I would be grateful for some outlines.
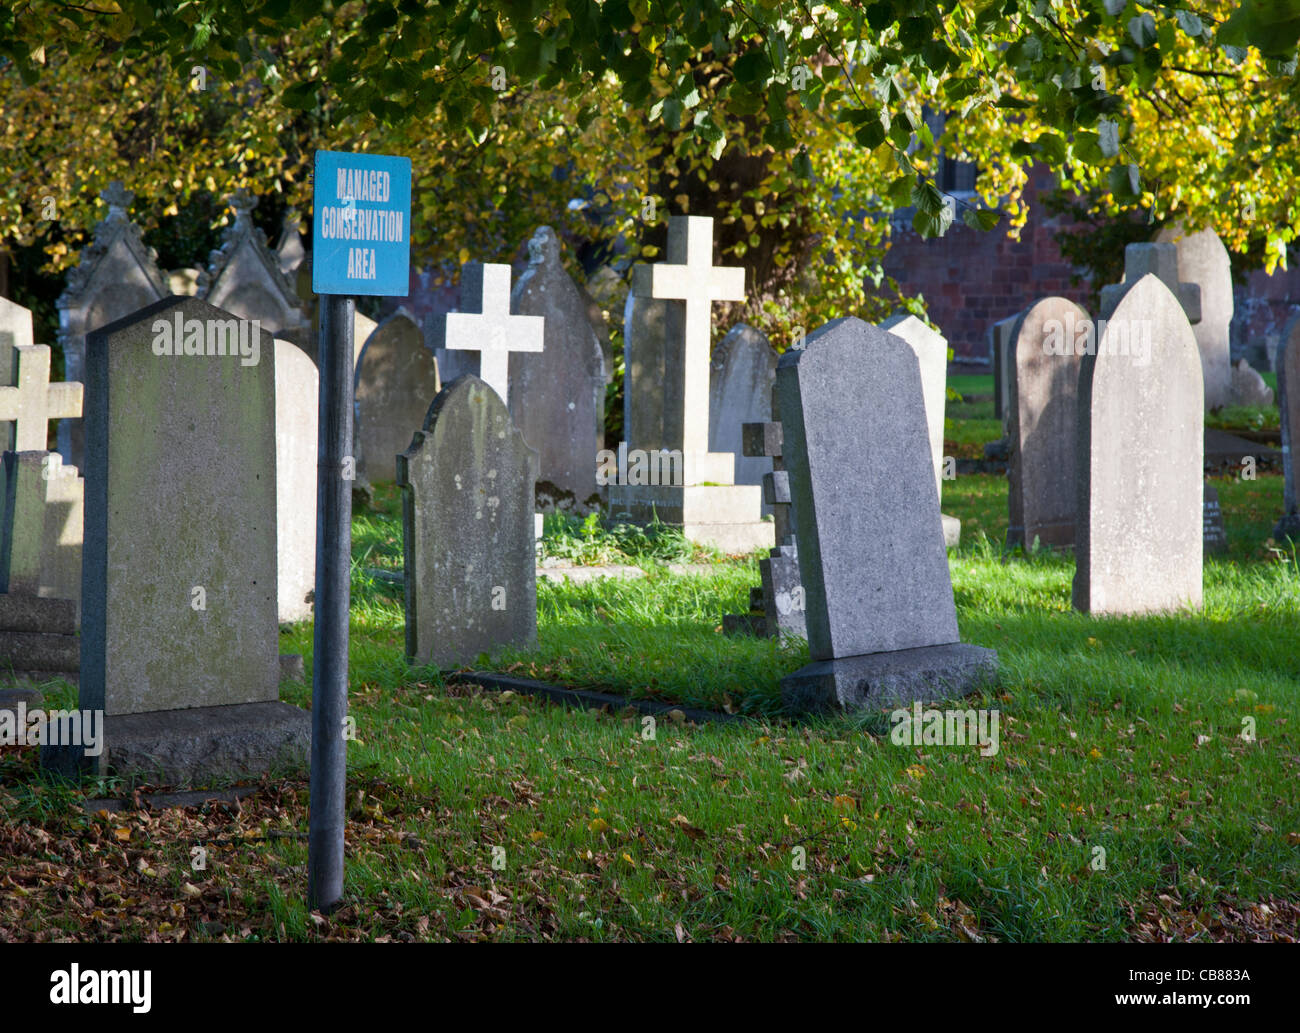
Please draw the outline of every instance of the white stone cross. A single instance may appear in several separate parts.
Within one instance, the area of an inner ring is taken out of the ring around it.
[[[15,451],[43,451],[47,448],[48,421],[56,419],[81,417],[83,404],[83,385],[79,383],[50,383],[51,349],[46,345],[16,346],[13,350],[17,368],[11,375],[15,386],[0,386],[0,423],[15,422],[11,448]]]
[[[745,275],[743,267],[712,267],[713,221],[712,217],[674,216],[669,218],[666,263],[639,265],[634,270],[632,290],[639,297],[685,301],[682,407],[682,453],[708,453],[711,325],[711,302],[725,300],[745,300]]]
[[[513,352],[542,352],[544,342],[544,316],[510,315],[510,290],[511,268],[505,264],[472,263],[463,267],[460,286],[462,308],[476,305],[478,309],[446,314],[437,346],[449,349],[474,350],[480,353],[480,379],[494,389],[508,406],[509,353]]]

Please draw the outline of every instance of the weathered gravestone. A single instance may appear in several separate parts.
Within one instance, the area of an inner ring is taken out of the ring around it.
[[[1126,289],[1096,342],[1095,353],[1082,357],[1078,390],[1077,502],[1075,534],[1077,567],[1073,585],[1074,607],[1095,614],[1137,614],[1200,606],[1202,600],[1204,397],[1200,356],[1192,329],[1178,300],[1155,275],[1149,274]]]
[[[774,383],[770,390],[771,420],[744,424],[742,448],[745,456],[762,456],[770,459],[774,469],[763,477],[764,498],[772,508],[776,544],[765,558],[759,560],[760,586],[750,590],[750,613],[739,615],[724,615],[724,632],[733,633],[744,630],[763,637],[807,637],[804,594],[800,574],[790,488],[789,471],[785,468],[779,393]]]
[[[432,351],[426,347],[422,331],[405,309],[400,309],[378,326],[362,349],[355,373],[354,386],[355,434],[358,477],[370,482],[391,482],[395,475],[396,456],[408,446],[413,428],[419,427],[440,387],[438,364]]]
[[[11,353],[13,348],[20,346],[29,346],[34,344],[32,314],[29,310],[7,298],[0,297],[0,357]],[[9,379],[0,376],[0,384],[10,384]],[[0,368],[0,374],[6,372]]]
[[[310,715],[278,701],[275,380],[273,338],[198,299],[167,299],[90,334],[86,358],[87,487],[83,571],[80,708],[103,713],[103,752],[92,758],[76,747],[42,746],[42,764],[63,771],[115,771],[128,778],[176,785],[259,775],[277,766],[305,766],[310,734]]]
[[[658,519],[681,527],[686,537],[736,554],[774,545],[773,525],[761,519],[761,491],[754,485],[736,485],[734,455],[709,451],[709,359],[712,303],[719,300],[744,300],[744,268],[712,266],[712,218],[691,216],[669,218],[666,262],[634,267],[632,296],[668,302],[661,320],[653,307],[640,309],[629,300],[630,315],[644,326],[629,328],[634,352],[629,354],[625,390],[625,433],[634,452],[657,457],[658,472],[647,482],[621,478],[609,488],[610,509],[642,524]],[[650,327],[662,327],[663,336],[655,340]]]
[[[1243,358],[1231,367],[1231,380],[1230,397],[1232,405],[1259,407],[1268,407],[1274,404],[1274,391],[1267,386],[1260,374]]]
[[[1006,419],[1009,441],[1007,546],[1073,547],[1075,538],[1077,419],[1077,394],[1080,363],[1087,344],[1080,346],[1079,335],[1094,332],[1085,309],[1063,297],[1049,297],[1034,304],[1016,319],[1007,346],[1014,365]]]
[[[1216,488],[1207,483],[1204,488],[1203,521],[1203,548],[1206,553],[1225,554],[1229,546],[1222,512]]]
[[[941,499],[944,466],[943,439],[946,404],[947,355],[948,347],[946,339],[910,313],[898,313],[887,320],[879,327],[906,341],[913,349],[919,361],[929,440],[937,490]],[[941,515],[945,545],[949,548],[956,547],[960,541],[960,521],[948,515]]]
[[[475,376],[467,374],[445,387],[434,401],[408,449],[397,457],[398,484],[402,487],[407,657],[414,664],[432,664],[444,669],[473,663],[480,653],[493,653],[505,646],[528,648],[536,643],[536,609],[534,499],[537,456],[511,422],[507,408],[497,392]]]
[[[1200,286],[1200,319],[1192,326],[1201,359],[1205,396],[1204,406],[1208,409],[1231,404],[1230,329],[1234,306],[1230,256],[1217,233],[1209,228],[1188,235],[1181,224],[1175,223],[1161,229],[1156,236],[1156,241],[1176,245],[1179,279]]]
[[[744,323],[739,323],[713,349],[710,366],[709,420],[709,451],[735,454],[734,483],[738,485],[763,485],[765,476],[773,471],[772,457],[762,455],[752,456],[743,451],[743,427],[748,423],[765,421],[768,417],[770,400],[775,381],[777,355],[765,334]],[[772,513],[772,503],[765,497],[761,512],[765,515]]]
[[[274,340],[277,509],[277,599],[278,621],[288,624],[310,618],[313,611],[315,576],[319,387],[319,373],[315,363],[301,348],[289,341]]]
[[[559,243],[552,228],[543,225],[528,242],[529,264],[510,294],[510,310],[521,315],[544,319],[543,350],[512,352],[509,357],[509,411],[530,447],[539,453],[538,507],[543,511],[556,509],[586,514],[601,505],[596,478],[596,457],[604,443],[605,362],[600,342],[591,322],[588,302],[561,263]]]
[[[291,283],[295,282],[295,272],[307,256],[299,228],[299,218],[297,213],[291,210],[286,212],[283,219],[281,236],[277,244],[275,252],[280,271]]]
[[[8,345],[0,340],[0,396],[0,450],[5,451],[4,476],[0,483],[0,591],[14,591],[43,597],[79,600],[84,484],[75,467],[64,465],[60,455],[46,451],[50,421],[80,418],[84,401],[81,383],[50,383],[51,349],[44,345]]]
[[[811,663],[781,681],[783,696],[790,709],[821,711],[944,698],[964,694],[996,675],[996,652],[960,642],[927,431],[927,419],[920,369],[914,350],[901,338],[851,317],[833,321],[807,337],[806,347],[782,355],[777,374],[784,444],[796,522]]]
[[[1192,282],[1182,282],[1179,277],[1178,247],[1170,243],[1137,243],[1128,244],[1125,250],[1125,267],[1123,283],[1103,286],[1100,292],[1101,317],[1107,318],[1129,287],[1148,274],[1154,275],[1175,295],[1190,323],[1195,324],[1201,320],[1201,290],[1199,284]]]
[[[1023,313],[1018,313],[993,323],[987,331],[989,342],[992,369],[994,380],[994,414],[996,419],[1004,421],[1009,402],[1011,382],[1014,378],[1013,358],[1014,354],[1009,345],[1013,327]]]
[[[1297,472],[1295,462],[1296,447],[1300,442],[1300,311],[1290,318],[1282,334],[1276,361],[1278,390],[1278,403],[1280,408],[1284,480],[1283,514],[1273,532],[1273,537],[1279,541],[1288,538],[1300,542],[1300,501],[1297,490]]]
[[[82,252],[78,266],[69,272],[66,289],[56,301],[60,322],[59,342],[64,353],[66,381],[84,383],[84,358],[87,333],[134,312],[169,295],[168,284],[156,264],[156,253],[143,244],[139,230],[126,214],[134,194],[124,189],[121,181],[114,181],[99,195],[109,206],[108,216],[95,227],[93,243]],[[82,420],[63,420],[58,427],[58,449],[68,463],[84,468],[84,430]]]
[[[196,296],[243,319],[256,320],[275,337],[290,341],[314,356],[315,339],[310,336],[310,321],[292,284],[281,270],[279,257],[269,248],[264,233],[253,224],[251,213],[258,203],[258,199],[241,189],[228,200],[236,219],[223,231],[221,247],[210,253],[208,268],[199,277]]]

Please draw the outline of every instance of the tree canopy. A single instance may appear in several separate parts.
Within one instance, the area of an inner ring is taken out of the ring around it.
[[[93,195],[110,178],[124,178],[148,204],[138,213],[146,224],[201,192],[224,194],[241,185],[307,209],[311,150],[322,147],[407,153],[415,160],[415,253],[442,264],[505,257],[542,221],[651,257],[662,242],[663,215],[691,211],[718,215],[720,254],[754,270],[751,319],[778,335],[814,318],[869,308],[863,281],[878,281],[890,210],[913,207],[916,230],[939,235],[956,218],[981,229],[1015,232],[1027,216],[1021,193],[1031,163],[1044,162],[1106,212],[1214,226],[1235,251],[1264,247],[1269,268],[1283,262],[1296,228],[1299,0],[1214,0],[1181,6],[1123,0],[819,3],[804,0],[486,0],[319,3],[312,0],[133,2],[31,0],[0,12],[0,102],[6,113],[4,157],[12,182],[0,190],[0,244],[46,237],[52,197],[63,234],[46,246],[55,269],[73,260],[77,238],[101,214]],[[935,176],[940,155],[978,163],[977,201],[944,194]],[[801,312],[785,303],[799,289]]]

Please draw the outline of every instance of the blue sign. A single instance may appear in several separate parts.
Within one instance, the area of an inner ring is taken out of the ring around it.
[[[405,296],[409,293],[409,266],[412,162],[404,157],[317,150],[315,158],[312,290],[315,294]]]

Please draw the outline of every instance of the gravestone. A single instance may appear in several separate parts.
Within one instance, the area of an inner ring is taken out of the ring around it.
[[[282,271],[279,258],[268,246],[264,233],[253,224],[251,215],[259,200],[241,188],[228,201],[235,214],[234,221],[223,231],[221,247],[211,252],[208,267],[199,278],[197,296],[211,304],[244,319],[260,321],[262,327],[281,339],[288,340],[314,356],[316,340],[310,334],[310,321],[293,286]]]
[[[510,294],[510,310],[521,315],[543,319],[543,350],[514,352],[509,357],[509,409],[514,422],[531,448],[539,452],[538,506],[543,512],[557,509],[586,515],[601,504],[596,478],[596,455],[604,446],[605,361],[598,336],[592,326],[587,301],[562,264],[559,243],[553,230],[543,225],[528,242],[529,264]]]
[[[1102,286],[1100,293],[1101,318],[1107,318],[1128,288],[1149,273],[1155,275],[1177,298],[1191,324],[1197,324],[1201,318],[1201,290],[1199,284],[1192,282],[1182,282],[1179,277],[1178,248],[1170,243],[1146,243],[1136,242],[1126,246],[1124,279],[1121,284]]]
[[[927,417],[919,363],[910,344],[890,333],[851,317],[831,322],[808,336],[805,348],[784,353],[777,367],[784,445],[795,516],[811,663],[782,680],[782,695],[789,709],[818,711],[872,707],[962,695],[996,675],[996,652],[960,642],[927,431]]]
[[[773,513],[776,544],[765,558],[759,560],[760,586],[751,590],[749,614],[724,616],[724,632],[733,633],[743,630],[764,637],[807,637],[804,592],[800,574],[789,477],[784,461],[779,393],[774,383],[770,389],[771,420],[744,424],[742,448],[745,455],[769,457],[774,469],[764,476],[763,489]]]
[[[747,423],[762,422],[768,419],[778,356],[765,335],[744,322],[734,327],[714,348],[710,365],[709,423],[709,448],[711,452],[735,454],[734,483],[738,485],[763,485],[765,476],[773,471],[772,457],[762,455],[750,455],[743,451],[743,428]],[[772,504],[765,498],[760,512],[764,515],[772,514]]]
[[[50,421],[78,418],[82,416],[83,392],[81,383],[50,383],[51,349],[44,345],[8,345],[0,341],[0,385],[0,415],[0,451],[4,451],[4,475],[0,485],[0,592],[79,601],[84,483],[75,467],[63,465],[61,456],[46,451]]]
[[[941,499],[944,467],[943,441],[946,400],[947,357],[948,345],[946,339],[910,313],[897,313],[879,327],[905,340],[916,353],[920,369],[929,440],[937,490]],[[942,515],[945,546],[953,549],[960,543],[960,521],[948,515]]]
[[[354,395],[357,472],[359,477],[369,482],[390,482],[395,478],[396,456],[408,446],[413,429],[419,427],[440,387],[438,364],[431,350],[425,346],[423,333],[404,307],[383,321],[365,344],[356,368]]]
[[[1229,331],[1234,308],[1234,300],[1230,257],[1217,233],[1209,228],[1189,235],[1178,222],[1161,229],[1155,237],[1157,242],[1174,244],[1177,248],[1179,279],[1199,286],[1201,319],[1192,326],[1201,358],[1205,393],[1205,408],[1210,409],[1230,404],[1231,380]]]
[[[1014,365],[1006,422],[1010,444],[1008,462],[1008,518],[1007,546],[1032,547],[1036,541],[1044,547],[1071,548],[1075,543],[1076,471],[1078,377],[1083,349],[1078,347],[1078,335],[1090,325],[1087,311],[1066,298],[1051,297],[1038,301],[1016,319],[1008,346]]]
[[[621,317],[629,290],[628,285],[614,268],[608,265],[602,265],[589,277],[583,290],[584,297],[591,301],[590,318],[600,340],[604,357],[607,383],[613,380],[613,359],[612,346],[609,335],[609,324],[611,319]]]
[[[1216,488],[1207,483],[1204,488],[1203,517],[1203,548],[1206,553],[1226,554],[1229,546],[1222,512]]]
[[[414,664],[432,664],[444,669],[472,664],[481,653],[493,653],[504,647],[530,648],[536,641],[534,498],[537,456],[514,426],[499,394],[478,378],[467,374],[445,387],[430,406],[421,430],[416,431],[408,449],[397,457],[398,484],[402,487],[407,657]]]
[[[69,272],[66,288],[56,302],[60,323],[59,342],[65,358],[65,380],[84,384],[85,335],[169,295],[168,284],[156,265],[156,253],[143,244],[139,230],[126,214],[134,194],[124,189],[121,181],[114,181],[99,195],[109,208],[106,218],[95,227],[93,243],[82,252],[77,267]],[[84,468],[84,430],[82,420],[63,420],[58,427],[58,449],[68,463]]]
[[[1232,366],[1230,395],[1232,404],[1241,406],[1268,407],[1274,404],[1274,392],[1267,385],[1259,373],[1251,367],[1248,361],[1243,358]]]
[[[1137,614],[1200,606],[1202,600],[1204,397],[1200,356],[1192,329],[1178,300],[1156,276],[1149,274],[1127,288],[1113,310],[1092,354],[1083,355],[1078,385],[1077,501],[1075,535],[1076,568],[1072,602],[1078,610],[1095,614]]]
[[[3,361],[5,355],[11,355],[13,347],[28,346],[34,344],[32,314],[29,310],[7,298],[0,297],[0,361]],[[0,384],[8,384],[12,382],[8,375],[8,370],[0,366]]]
[[[297,213],[291,210],[286,212],[283,219],[281,236],[275,250],[277,261],[281,272],[291,283],[295,282],[294,273],[306,257],[306,253],[299,228],[299,219]]]
[[[1300,502],[1297,491],[1297,472],[1295,464],[1295,455],[1300,433],[1300,311],[1290,318],[1283,331],[1279,345],[1276,363],[1281,426],[1284,480],[1283,514],[1273,532],[1273,537],[1280,541],[1287,538],[1300,542]]]
[[[772,524],[761,519],[761,490],[754,485],[736,485],[734,455],[709,451],[709,363],[712,302],[720,300],[744,300],[744,268],[712,266],[712,218],[691,216],[669,218],[666,262],[633,268],[632,297],[667,302],[662,319],[648,318],[652,311],[629,299],[632,350],[627,356],[625,391],[625,433],[632,450],[655,459],[658,471],[648,483],[612,483],[609,490],[610,511],[642,524],[658,519],[681,527],[688,540],[711,544],[727,553],[741,553],[775,544]]]
[[[429,324],[434,348],[449,352],[477,352],[477,365],[471,372],[495,391],[505,403],[509,397],[510,356],[512,352],[542,352],[544,344],[544,320],[540,316],[511,314],[510,265],[472,262],[463,266],[460,285],[460,312],[433,315]]]
[[[643,448],[661,447],[656,444],[665,441],[665,414],[664,391],[666,380],[665,360],[668,340],[679,340],[684,332],[681,307],[668,301],[639,296],[630,290],[624,301],[624,440],[633,443],[644,442]]]
[[[1014,372],[1012,364],[1013,354],[1009,346],[1012,329],[1022,313],[1018,313],[993,323],[987,331],[988,335],[994,383],[994,416],[1000,421],[1004,421]]]
[[[293,342],[274,340],[277,509],[277,606],[279,623],[292,623],[310,618],[313,612],[315,577],[319,388],[319,371],[309,356]]]
[[[310,714],[278,701],[276,400],[273,338],[264,330],[253,338],[246,324],[200,300],[171,298],[91,333],[86,352],[87,483],[83,572],[80,708],[102,712],[104,751],[92,759],[76,748],[42,746],[42,764],[63,772],[113,770],[129,779],[177,785],[260,775],[278,767],[305,766],[310,735]]]

